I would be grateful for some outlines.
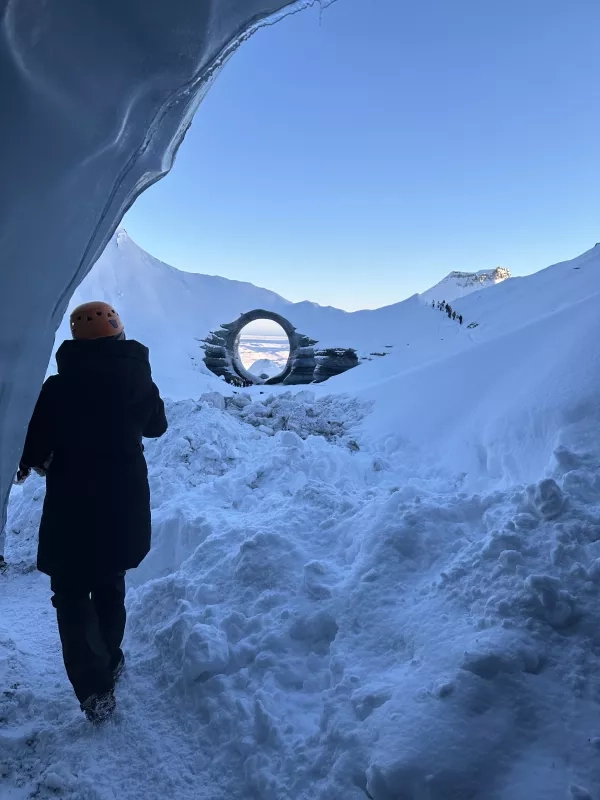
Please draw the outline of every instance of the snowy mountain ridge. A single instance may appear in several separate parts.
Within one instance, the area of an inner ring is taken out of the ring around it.
[[[450,281],[450,276],[427,292],[379,309],[351,312],[306,301],[294,303],[273,292],[248,283],[197,273],[183,272],[155,258],[140,248],[122,228],[115,235],[90,273],[76,291],[56,336],[56,346],[69,335],[68,314],[73,307],[94,297],[115,304],[124,320],[128,336],[140,340],[150,348],[153,370],[158,384],[165,395],[173,399],[186,399],[223,386],[204,366],[201,343],[208,332],[252,309],[263,308],[283,315],[301,332],[318,341],[320,347],[353,347],[361,358],[374,359],[360,366],[361,372],[368,367],[368,376],[378,371],[383,379],[390,374],[390,368],[401,363],[404,370],[420,367],[471,347],[471,339],[458,331],[457,323],[445,319],[431,308],[431,299],[451,302],[464,317],[465,325],[477,321],[477,340],[487,330],[494,336],[514,325],[522,325],[539,313],[539,299],[530,287],[541,283],[548,292],[548,308],[557,308],[584,297],[587,282],[573,281],[573,276],[583,276],[580,266],[596,263],[600,248],[594,248],[576,259],[556,265],[526,278],[503,279],[508,270],[494,270],[471,274],[461,273]],[[520,309],[520,314],[506,313],[506,304]],[[377,358],[377,353],[387,353],[391,358]],[[49,372],[56,370],[51,361]]]
[[[511,278],[511,274],[508,269],[500,267],[490,270],[483,270],[475,272],[452,271],[436,285],[420,295],[424,302],[441,301],[451,302],[459,297],[463,297],[473,292],[496,285]]]
[[[127,335],[141,341],[150,348],[153,368],[158,383],[165,394],[173,399],[183,399],[200,394],[213,386],[214,377],[205,368],[201,343],[209,332],[253,309],[262,308],[283,315],[301,332],[318,341],[320,348],[337,347],[355,348],[360,357],[371,358],[373,354],[406,347],[418,331],[433,342],[439,339],[437,322],[427,315],[424,329],[420,321],[424,311],[418,295],[398,303],[378,309],[349,312],[330,306],[322,306],[309,301],[294,303],[269,290],[247,283],[204,274],[184,272],[155,258],[137,245],[123,229],[119,229],[92,270],[75,292],[56,336],[55,348],[69,335],[68,315],[75,306],[92,298],[115,304],[125,324]],[[55,371],[55,364],[51,362],[49,372]]]

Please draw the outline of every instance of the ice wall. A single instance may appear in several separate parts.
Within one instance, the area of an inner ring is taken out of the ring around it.
[[[42,381],[54,335],[72,292],[94,263],[128,207],[141,192],[171,169],[175,152],[212,77],[241,41],[267,19],[307,4],[281,0],[53,0],[0,0],[0,150],[2,161],[0,199],[0,524],[28,421]]]

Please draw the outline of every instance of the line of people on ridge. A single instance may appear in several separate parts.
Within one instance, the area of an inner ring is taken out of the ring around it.
[[[458,320],[460,325],[464,324],[463,323],[463,318],[462,314],[458,314],[450,305],[444,301],[439,301],[436,303],[433,299],[431,304],[433,309],[435,309],[437,305],[438,310],[440,310],[446,313],[450,319]]]

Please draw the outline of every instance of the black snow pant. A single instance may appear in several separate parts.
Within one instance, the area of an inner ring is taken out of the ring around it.
[[[114,672],[122,656],[121,646],[124,634],[126,619],[125,602],[125,572],[90,581],[86,581],[74,576],[51,577],[51,588],[54,593],[52,601],[57,613],[58,625],[66,671],[80,704],[93,695],[105,693],[114,688]]]

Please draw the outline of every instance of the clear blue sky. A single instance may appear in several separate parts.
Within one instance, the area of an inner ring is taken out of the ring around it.
[[[600,240],[600,2],[595,0],[339,0],[321,12],[317,6],[260,31],[234,55],[206,97],[182,146],[172,173],[140,198],[123,223],[134,239],[152,254],[179,268],[250,281],[295,301],[307,299],[352,310],[392,303],[430,286],[452,269],[475,270],[504,266],[521,275],[579,254]]]

